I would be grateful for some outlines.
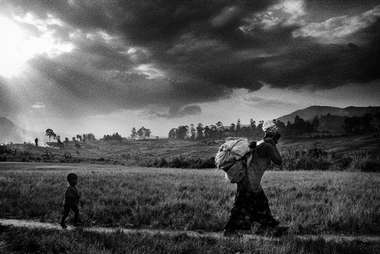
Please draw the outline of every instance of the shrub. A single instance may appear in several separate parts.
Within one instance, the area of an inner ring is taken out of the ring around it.
[[[180,157],[175,157],[170,160],[164,159],[166,158],[161,158],[149,161],[145,161],[140,163],[140,166],[166,168],[164,167],[179,168],[199,169],[214,168],[215,168],[214,156],[207,159],[195,158],[197,159],[191,158],[187,158],[183,156],[178,156]]]
[[[365,160],[367,161],[363,161],[360,165],[360,170],[363,172],[380,172],[380,161],[378,160]]]
[[[334,161],[334,163],[336,167],[336,169],[341,170],[343,170],[349,168],[351,164],[353,161],[354,160],[350,157],[344,157],[339,159],[338,159]]]
[[[176,157],[168,163],[169,168],[170,167],[177,168],[189,168],[189,164],[184,157],[180,156],[181,157]]]
[[[4,145],[0,145],[0,154],[8,154],[12,153],[12,150],[7,147],[9,146]]]
[[[215,158],[213,157],[208,158],[210,159],[206,159],[202,161],[200,168],[215,168]]]
[[[0,154],[0,161],[7,161],[7,156],[3,154]]]

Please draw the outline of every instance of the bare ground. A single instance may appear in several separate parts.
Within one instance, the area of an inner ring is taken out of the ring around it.
[[[202,232],[178,230],[141,229],[116,228],[106,227],[82,227],[81,230],[89,232],[103,233],[107,234],[117,232],[121,232],[125,234],[136,234],[155,235],[176,236],[185,235],[192,238],[208,238],[221,239],[225,238],[221,232]],[[322,239],[328,242],[346,242],[359,241],[365,243],[380,243],[380,236],[364,235],[343,235],[322,234],[318,235],[292,235],[295,237],[302,240],[313,240]],[[66,229],[63,229],[57,224],[27,220],[7,219],[0,219],[0,225],[32,229],[43,229],[66,230],[73,230],[77,228],[70,226]],[[273,241],[271,242],[279,241],[279,238],[250,234],[244,234],[242,240],[250,240]]]

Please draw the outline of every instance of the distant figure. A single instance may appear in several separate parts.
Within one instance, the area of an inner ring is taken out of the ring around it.
[[[80,194],[76,187],[78,179],[77,175],[73,173],[69,173],[67,177],[67,180],[69,184],[69,186],[65,192],[64,205],[63,215],[61,220],[61,224],[62,228],[66,228],[66,227],[65,221],[71,209],[74,213],[74,225],[76,226],[80,223],[79,212],[79,207],[78,207],[80,200]]]
[[[273,218],[269,207],[268,200],[260,184],[262,177],[266,169],[268,169],[271,163],[272,162],[278,165],[282,165],[282,159],[276,147],[280,134],[272,131],[267,131],[264,138],[264,142],[256,146],[256,142],[252,142],[250,145],[250,151],[246,156],[246,175],[241,182],[237,183],[237,192],[229,221],[225,227],[224,234],[227,236],[237,234],[237,230],[249,230],[254,226],[259,225],[259,233],[269,229],[274,229],[278,226],[279,222]],[[245,222],[248,218],[250,223]]]
[[[35,138],[34,142],[35,140],[35,146],[38,147],[38,138]]]

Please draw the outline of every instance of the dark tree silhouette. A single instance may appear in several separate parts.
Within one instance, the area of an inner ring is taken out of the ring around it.
[[[170,139],[176,139],[177,138],[176,133],[177,133],[177,129],[176,128],[172,128],[169,132],[168,137]]]
[[[151,135],[151,130],[147,128],[145,130],[145,136],[149,138]]]
[[[230,128],[229,127],[230,132],[235,132],[236,130],[236,125],[233,123],[231,123]]]
[[[191,123],[190,128],[190,138],[191,140],[195,140],[196,136],[196,130],[193,123],[192,125]]]
[[[48,128],[47,130],[46,128],[45,135],[48,136],[49,140],[49,143],[52,136],[54,139],[56,136],[56,135],[52,129]]]
[[[197,135],[197,139],[202,139],[204,136],[203,132],[204,130],[203,125],[202,123],[198,123],[197,128],[196,126]]]
[[[131,133],[130,137],[133,139],[135,139],[137,136],[137,132],[135,127],[133,127],[131,131]]]
[[[122,137],[122,136],[117,133],[119,132],[117,132],[111,135],[104,135],[103,140],[106,141],[117,141],[121,142],[123,138]]]
[[[183,126],[179,126],[177,129],[176,134],[176,138],[179,139],[185,139],[187,135],[188,130],[188,126],[182,125]]]

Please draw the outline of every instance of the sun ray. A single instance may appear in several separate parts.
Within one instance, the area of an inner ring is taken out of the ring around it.
[[[69,52],[74,48],[73,44],[66,42],[61,42],[54,38],[53,32],[46,29],[37,35],[32,33],[25,28],[22,27],[19,23],[21,19],[15,21],[9,18],[4,17],[0,17],[0,33],[2,37],[0,41],[0,76],[7,78],[11,78],[21,73],[25,68],[28,61],[37,55],[45,54],[49,57],[53,57],[61,54],[62,53]],[[36,27],[41,25],[42,20],[36,20]],[[29,23],[34,20],[29,18],[28,25],[33,25],[33,23]]]

